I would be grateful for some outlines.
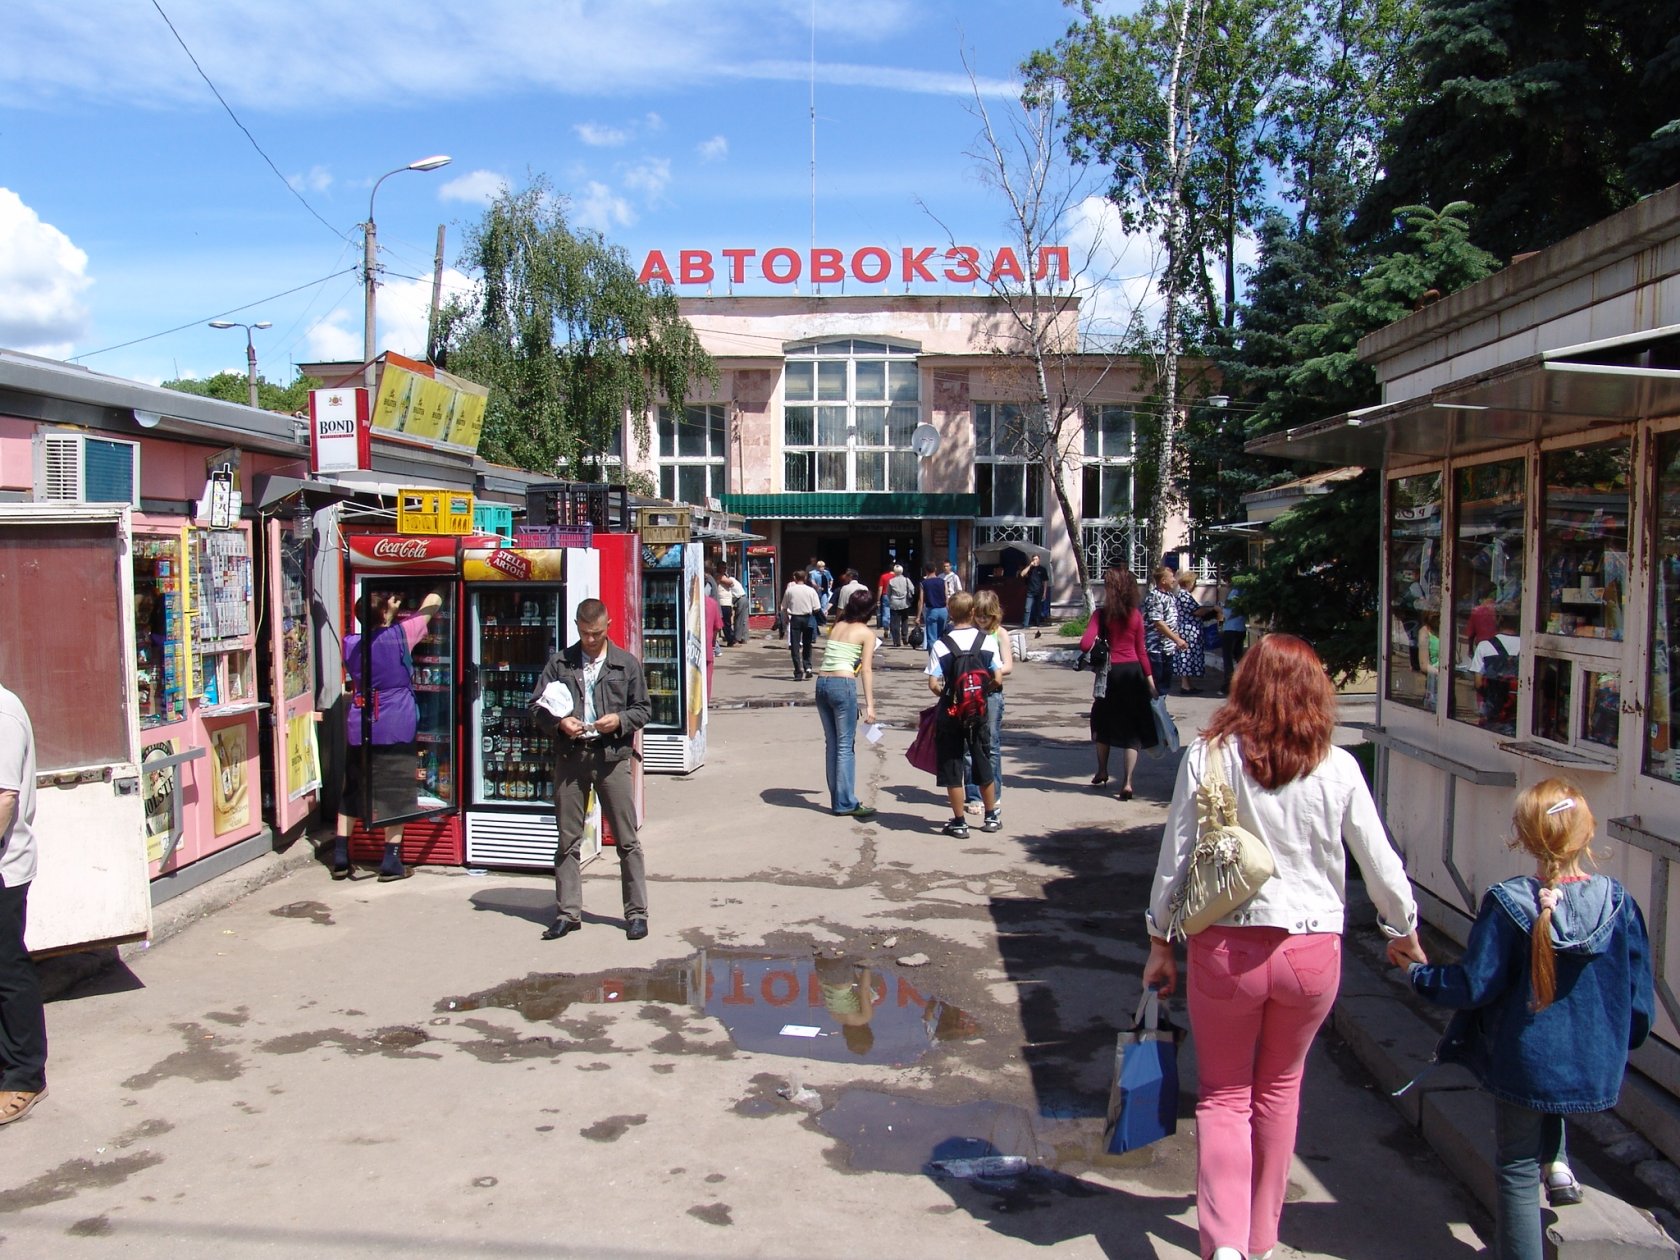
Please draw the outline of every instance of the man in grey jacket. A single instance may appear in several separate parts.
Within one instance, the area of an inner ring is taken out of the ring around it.
[[[599,598],[581,601],[576,616],[579,642],[553,655],[537,683],[529,703],[536,725],[555,739],[555,798],[558,838],[555,860],[557,915],[542,939],[557,939],[582,928],[580,857],[589,791],[593,789],[601,803],[604,822],[611,828],[619,855],[626,934],[631,941],[648,936],[645,866],[635,816],[632,780],[635,732],[649,721],[650,705],[641,662],[608,639],[610,615]]]

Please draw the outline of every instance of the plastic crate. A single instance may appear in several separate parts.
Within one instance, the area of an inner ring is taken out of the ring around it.
[[[514,546],[522,548],[563,548],[568,547],[589,548],[593,547],[593,525],[586,523],[580,526],[553,526],[537,527],[523,526],[512,534]]]
[[[474,507],[474,527],[477,532],[497,535],[510,540],[513,536],[513,509],[511,505],[478,502]]]
[[[550,482],[536,484],[527,490],[527,524],[533,527],[590,525],[598,532],[628,532],[630,528],[630,512],[627,486],[600,483]]]
[[[640,507],[636,510],[637,532],[644,543],[659,544],[687,543],[692,535],[691,513],[687,507],[664,506]]]

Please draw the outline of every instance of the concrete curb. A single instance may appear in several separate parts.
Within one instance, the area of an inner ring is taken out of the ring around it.
[[[1491,1215],[1494,1206],[1493,1103],[1463,1068],[1439,1067],[1397,1097],[1393,1093],[1418,1076],[1430,1062],[1440,1033],[1411,1007],[1399,988],[1385,979],[1353,951],[1344,951],[1341,990],[1331,1018],[1332,1026],[1401,1113]],[[1559,1260],[1605,1260],[1628,1257],[1675,1258],[1677,1247],[1652,1216],[1618,1198],[1579,1165],[1575,1171],[1588,1192],[1583,1203],[1557,1212],[1546,1210],[1548,1254]]]

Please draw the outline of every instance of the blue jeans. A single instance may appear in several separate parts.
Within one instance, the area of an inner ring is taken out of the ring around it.
[[[948,610],[943,607],[926,609],[923,615],[924,633],[924,648],[931,653],[934,643],[948,630],[949,624]]]
[[[854,679],[820,675],[816,680],[816,705],[824,728],[826,777],[833,813],[847,813],[858,807],[854,789],[855,773],[854,739],[858,713],[857,685]]]
[[[987,697],[987,722],[990,757],[996,804],[1001,805],[1001,726],[1004,710],[1004,693],[996,690]],[[980,802],[983,798],[979,788],[975,783],[971,764],[965,778],[965,802]]]
[[[1495,1098],[1496,1172],[1495,1235],[1493,1252],[1497,1260],[1544,1260],[1540,1207],[1540,1192],[1543,1164],[1566,1160],[1563,1117],[1539,1112]]]

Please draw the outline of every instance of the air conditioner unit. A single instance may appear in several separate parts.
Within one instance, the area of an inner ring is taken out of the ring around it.
[[[37,433],[34,448],[34,498],[39,501],[102,503],[124,503],[138,508],[140,488],[140,449],[136,442],[78,433],[45,431]]]

